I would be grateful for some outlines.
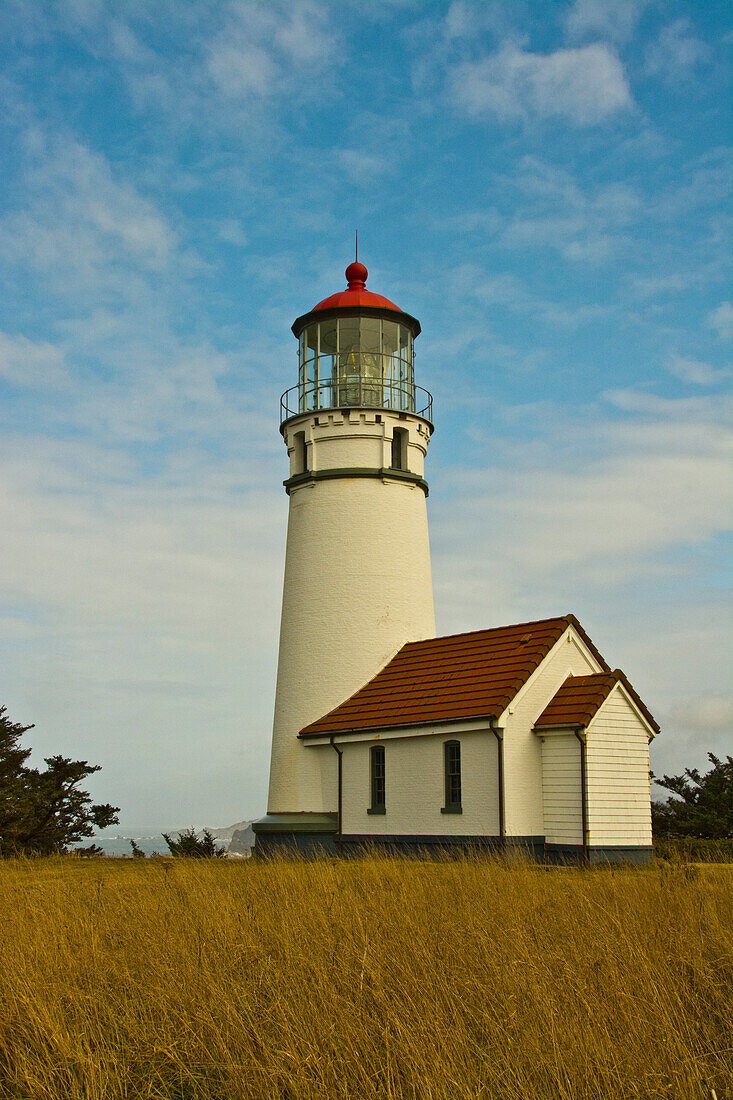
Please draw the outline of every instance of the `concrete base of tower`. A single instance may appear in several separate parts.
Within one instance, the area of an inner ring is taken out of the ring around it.
[[[291,855],[299,857],[320,856],[336,856],[336,836],[338,828],[338,814],[334,812],[286,812],[284,813],[268,813],[261,819],[252,823],[255,839],[254,854],[262,856],[275,855]]]

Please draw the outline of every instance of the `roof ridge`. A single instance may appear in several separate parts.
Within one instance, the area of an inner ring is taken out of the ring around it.
[[[548,726],[577,725],[588,725],[614,689],[620,684],[625,688],[633,703],[655,733],[660,732],[658,724],[629,681],[623,670],[616,668],[593,673],[571,674],[565,679],[534,724],[534,728],[543,728]],[[589,680],[597,682],[598,687],[603,686],[607,689],[600,700],[594,694]],[[572,708],[568,714],[568,707]]]
[[[566,686],[572,681],[593,679],[600,678],[612,678],[616,681],[623,679],[623,674],[618,670],[604,670],[597,672],[587,672],[575,674],[571,672],[561,686]]]
[[[486,628],[482,628],[471,631],[457,632],[452,634],[436,636],[432,638],[420,639],[405,643],[399,652],[408,647],[453,638],[463,638],[475,635],[542,625],[547,623],[564,622],[568,624],[577,622],[574,615],[569,613],[564,615],[552,616],[547,618]]]

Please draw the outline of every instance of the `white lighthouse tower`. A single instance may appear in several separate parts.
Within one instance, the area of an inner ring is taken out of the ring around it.
[[[357,261],[346,268],[348,288],[322,301],[294,322],[292,330],[299,343],[299,383],[283,395],[281,431],[289,455],[290,475],[284,484],[290,500],[267,817],[254,824],[259,852],[287,843],[306,850],[331,845],[338,826],[337,753],[310,751],[297,736],[304,727],[343,702],[376,674],[406,642],[435,637],[435,626],[428,535],[424,462],[432,430],[432,398],[414,382],[414,340],[421,331],[419,322],[389,300],[366,289],[367,268]]]

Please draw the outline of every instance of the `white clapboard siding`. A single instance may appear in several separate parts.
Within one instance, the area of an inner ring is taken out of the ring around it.
[[[651,826],[648,731],[621,687],[616,686],[589,725],[587,739],[588,798],[590,842],[592,846],[651,845]]]
[[[582,844],[581,763],[580,744],[572,732],[546,736],[542,744],[542,767],[545,841],[551,844]]]
[[[570,627],[550,652],[502,717],[500,723],[505,728],[504,751],[506,806],[506,830],[508,836],[542,836],[545,831],[543,823],[543,774],[541,741],[533,729],[534,723],[569,675],[581,675],[600,671],[600,667]]]

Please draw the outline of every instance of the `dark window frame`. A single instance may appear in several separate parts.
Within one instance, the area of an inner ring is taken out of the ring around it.
[[[294,458],[295,474],[302,474],[308,472],[308,459],[306,435],[304,431],[294,433]]]
[[[408,472],[407,452],[409,439],[408,430],[401,428],[394,428],[391,443],[390,468],[393,469]]]
[[[370,748],[369,757],[370,805],[367,810],[367,814],[386,814],[386,757],[384,745],[375,745]]]
[[[444,779],[444,804],[441,813],[462,813],[462,784],[461,761],[461,746],[459,740],[450,740],[443,743]]]

